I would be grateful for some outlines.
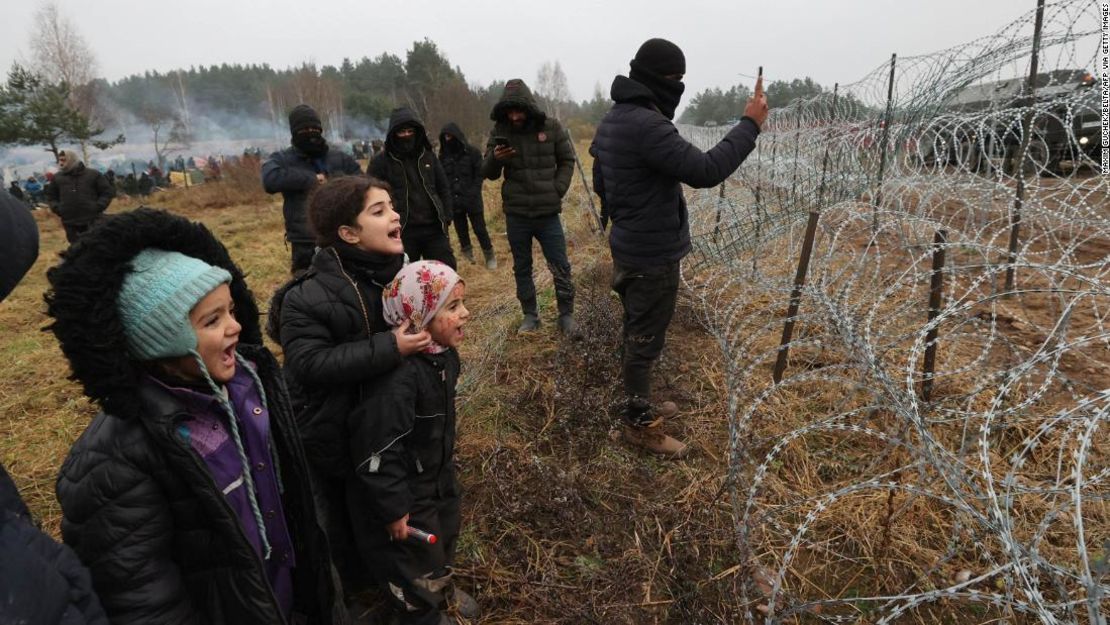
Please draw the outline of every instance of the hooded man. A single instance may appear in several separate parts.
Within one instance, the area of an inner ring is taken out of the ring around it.
[[[295,274],[307,269],[315,252],[315,237],[308,227],[305,211],[310,190],[332,177],[362,173],[358,163],[350,156],[338,150],[330,150],[327,142],[323,135],[322,123],[316,112],[308,105],[300,104],[289,113],[289,122],[292,146],[272,154],[262,166],[261,172],[264,189],[268,193],[281,193],[284,199],[283,212],[285,222],[286,238],[292,249],[291,272]]]
[[[571,337],[579,336],[573,318],[574,289],[564,233],[560,218],[562,198],[569,188],[573,173],[575,158],[568,136],[557,120],[550,118],[540,109],[526,84],[520,78],[507,81],[502,96],[489,115],[495,124],[487,145],[482,171],[486,179],[496,180],[505,174],[501,192],[518,299],[523,311],[522,332],[535,331],[540,325],[532,273],[532,239],[538,240],[553,277],[559,315],[558,324],[559,330]]]
[[[496,269],[497,263],[492,244],[485,224],[482,191],[483,178],[481,174],[482,155],[478,148],[468,143],[461,129],[452,121],[442,128],[439,137],[439,158],[447,177],[451,191],[454,214],[453,219],[462,254],[471,263],[475,262],[467,224],[473,225],[474,233],[484,254],[487,269]]]
[[[456,262],[447,234],[453,211],[451,192],[445,171],[435,155],[423,124],[414,111],[405,106],[392,110],[383,151],[371,159],[368,169],[371,176],[387,182],[391,188],[395,210],[401,215],[403,249],[411,260],[438,260],[456,269]]]
[[[72,149],[63,149],[58,152],[58,165],[60,169],[52,182],[45,187],[44,193],[51,210],[60,217],[69,243],[73,243],[101,217],[115,196],[115,190],[104,175],[94,169],[86,167],[77,151]]]
[[[768,112],[761,79],[757,81],[753,98],[748,102],[742,119],[714,148],[704,153],[681,137],[672,121],[684,89],[685,57],[678,45],[663,39],[650,39],[640,47],[630,65],[629,76],[616,76],[610,89],[614,104],[599,126],[592,146],[594,187],[612,224],[609,240],[613,262],[612,289],[620,296],[624,308],[623,383],[625,395],[622,436],[626,442],[667,457],[683,457],[688,446],[661,432],[662,420],[678,413],[674,402],[651,403],[651,371],[664,345],[666,332],[674,312],[679,281],[679,262],[691,249],[689,222],[682,184],[701,189],[719,185],[735,171],[753,149]]]

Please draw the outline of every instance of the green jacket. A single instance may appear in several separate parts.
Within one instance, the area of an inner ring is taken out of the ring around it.
[[[481,173],[486,179],[495,180],[504,175],[505,180],[501,190],[504,213],[528,217],[539,217],[557,214],[561,211],[561,200],[571,184],[575,159],[573,148],[566,133],[559,123],[540,110],[527,86],[519,78],[508,82],[500,99],[493,109],[491,119],[496,122],[486,147]],[[493,159],[494,137],[504,137],[518,153],[505,163]],[[506,118],[506,110],[513,107],[522,108],[529,117],[522,128],[514,129]]]

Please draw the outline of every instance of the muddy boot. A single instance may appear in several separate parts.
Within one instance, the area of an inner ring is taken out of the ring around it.
[[[522,321],[518,329],[518,333],[524,333],[536,331],[540,325],[540,321],[537,314],[533,313],[525,313]]]
[[[567,313],[559,315],[557,323],[559,331],[565,336],[570,339],[576,341],[582,340],[583,337],[571,313]]]
[[[461,254],[470,264],[475,264],[475,259],[472,247],[461,248]]]
[[[493,247],[488,249],[482,249],[485,260],[485,265],[487,269],[492,270],[497,268],[498,265]]]
[[[523,314],[523,319],[521,324],[518,328],[518,332],[532,332],[537,330],[540,325],[537,309],[537,305],[534,298],[521,302]]]
[[[664,433],[662,429],[663,418],[654,412],[648,400],[638,397],[633,397],[628,401],[622,421],[621,439],[627,444],[638,447],[652,453],[670,459],[679,459],[685,457],[689,451],[689,447],[684,443]]]
[[[481,610],[476,600],[470,595],[457,586],[453,586],[450,600],[450,604],[459,615],[469,621],[475,621],[481,616]]]

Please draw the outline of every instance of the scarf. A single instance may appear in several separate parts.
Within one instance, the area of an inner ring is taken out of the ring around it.
[[[383,315],[387,323],[392,326],[400,326],[405,320],[412,320],[412,332],[418,332],[425,329],[446,302],[449,295],[461,279],[456,272],[447,265],[439,261],[422,260],[407,265],[401,269],[393,280],[383,292]],[[432,354],[441,353],[449,349],[433,340],[422,352]]]
[[[631,69],[628,77],[646,87],[653,93],[652,101],[659,109],[661,113],[669,119],[673,120],[675,112],[684,91],[685,86],[681,81],[669,79],[646,68],[634,59],[631,63]]]

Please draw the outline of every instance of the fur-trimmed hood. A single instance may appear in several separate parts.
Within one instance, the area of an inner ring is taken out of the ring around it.
[[[158,209],[140,208],[131,212],[110,216],[97,224],[61,255],[61,262],[46,273],[51,286],[46,295],[47,311],[54,321],[48,328],[55,334],[71,368],[70,378],[81,383],[87,396],[99,404],[105,411],[122,418],[136,418],[142,411],[136,390],[144,375],[144,367],[129,356],[116,301],[123,281],[130,269],[130,261],[141,250],[152,247],[181,253],[225,269],[233,275],[230,289],[236,305],[236,316],[242,327],[240,343],[258,345],[262,343],[257,306],[240,270],[231,259],[226,249],[204,225]]]

